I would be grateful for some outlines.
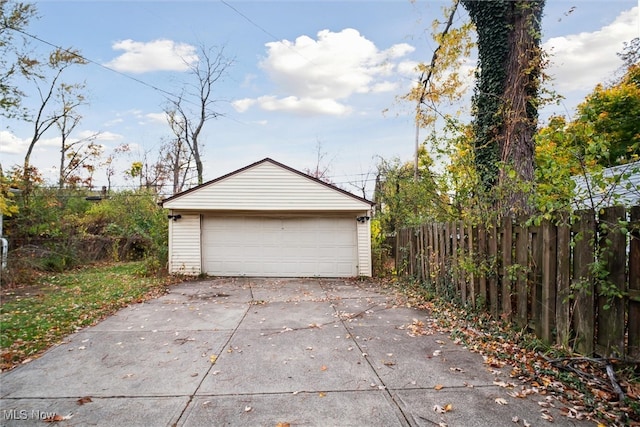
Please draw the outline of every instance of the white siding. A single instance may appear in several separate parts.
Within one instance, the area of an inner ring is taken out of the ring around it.
[[[251,211],[359,211],[370,209],[370,204],[294,172],[267,161],[265,161],[247,169],[189,192],[165,202],[163,206],[170,209]]]
[[[574,203],[576,209],[597,209],[617,205],[632,206],[640,203],[640,162],[635,162],[604,169],[601,174],[597,174],[598,179],[591,175],[583,176],[577,176],[573,178],[576,185],[574,192],[575,196]]]
[[[196,214],[181,214],[181,218],[176,221],[169,220],[169,264],[168,269],[171,274],[197,275],[201,274],[201,233],[200,228],[201,224],[200,215]]]
[[[368,220],[363,223],[357,222],[357,236],[358,258],[358,276],[372,277],[371,245],[371,232],[370,223]],[[366,216],[370,216],[370,213],[366,213]]]

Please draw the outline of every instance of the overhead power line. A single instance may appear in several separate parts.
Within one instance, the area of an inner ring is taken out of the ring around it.
[[[275,42],[284,44],[281,39],[258,24],[253,20],[245,14],[224,0],[220,0],[221,3],[228,7],[252,25],[270,37]],[[312,60],[304,55],[298,50],[291,45],[285,44],[286,47],[296,54],[300,56],[310,63],[313,64]]]
[[[137,78],[117,70],[69,49],[61,47],[38,36],[32,34],[20,29],[9,26],[3,27],[12,30],[39,42],[78,57],[87,62],[98,66],[104,69],[136,82],[172,98],[176,98],[177,95]]]

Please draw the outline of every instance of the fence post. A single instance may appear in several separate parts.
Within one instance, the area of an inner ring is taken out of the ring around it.
[[[557,232],[555,227],[550,221],[545,220],[542,225],[542,284],[541,295],[542,309],[540,319],[541,323],[540,327],[541,337],[546,343],[551,343],[553,331],[555,325],[556,297],[557,288],[556,284],[557,274]]]
[[[512,318],[512,312],[511,295],[512,291],[511,287],[512,283],[511,275],[513,242],[513,222],[512,217],[508,216],[503,218],[502,225],[501,253],[502,271],[502,283],[501,296],[502,318],[509,320]]]
[[[453,296],[455,296],[455,289],[452,271],[452,256],[451,229],[451,222],[447,222],[443,224],[444,232],[445,260],[445,269],[446,271],[444,287],[446,293],[449,298],[453,292]]]
[[[628,343],[627,356],[633,360],[640,361],[640,206],[634,206],[631,210],[631,223],[630,227],[631,233],[631,238],[629,248],[629,308],[628,323],[629,327],[628,334]]]
[[[557,343],[565,348],[569,348],[571,317],[570,302],[569,298],[571,293],[570,282],[571,267],[570,263],[571,255],[571,232],[568,213],[561,214],[559,224],[557,228],[557,286],[556,313]]]
[[[426,252],[425,257],[426,267],[425,276],[428,283],[431,283],[432,278],[433,274],[433,269],[431,265],[430,261],[433,255],[433,246],[431,236],[431,225],[429,224],[423,227],[424,229],[426,245]]]
[[[531,319],[537,336],[542,337],[542,324],[541,320],[542,306],[542,234],[540,226],[531,227],[531,264],[529,281],[531,288]]]
[[[527,276],[529,261],[529,233],[527,227],[523,226],[524,219],[520,218],[515,229],[516,241],[516,258],[518,266],[518,272],[516,284],[517,294],[517,322],[520,327],[527,327],[528,317],[528,299]]]
[[[439,287],[438,296],[443,296],[443,294],[446,289],[445,285],[446,281],[447,272],[446,267],[446,250],[445,239],[444,237],[446,232],[445,229],[444,224],[440,224],[438,228],[438,242],[440,256],[439,259],[439,268],[441,273],[439,282],[437,286]]]
[[[487,234],[488,252],[485,252],[483,259],[486,265],[490,267],[488,274],[490,314],[495,317],[498,315],[498,282],[497,278],[498,274],[498,242],[497,223],[493,220],[489,227],[490,227]]]
[[[462,301],[463,305],[467,305],[469,302],[468,298],[467,277],[467,272],[463,268],[463,266],[466,261],[468,255],[467,246],[467,241],[466,236],[465,227],[463,222],[458,222],[459,237],[459,247],[458,268],[459,284],[461,291]]]
[[[467,246],[468,254],[468,258],[470,262],[475,264],[477,257],[475,242],[474,232],[474,228],[472,224],[468,223],[465,228],[467,230],[468,242]],[[469,287],[468,297],[471,299],[471,303],[472,307],[477,308],[477,295],[475,283],[475,276],[472,268],[468,273],[468,279],[467,284]]]
[[[595,300],[593,279],[589,268],[595,260],[594,247],[595,241],[595,214],[593,210],[576,211],[577,218],[573,226],[574,242],[575,242],[573,262],[573,287],[577,289],[575,297],[574,326],[576,334],[576,349],[580,354],[590,355],[594,354],[595,312]]]
[[[478,302],[476,296],[474,293],[474,308],[478,303],[480,308],[485,308],[487,301],[487,283],[486,272],[482,265],[484,265],[483,260],[486,255],[487,239],[487,233],[485,225],[481,223],[477,228],[477,251],[472,258],[472,261],[475,267],[480,267],[478,273],[477,279],[479,284],[479,290],[478,294],[480,297]]]
[[[432,223],[429,228],[429,232],[431,241],[432,255],[430,262],[430,266],[432,270],[431,281],[434,288],[437,292],[438,281],[440,280],[440,276],[441,272],[439,269],[439,264],[440,250],[438,246],[437,231],[437,223]]]
[[[429,279],[428,256],[428,246],[427,239],[428,233],[426,225],[421,225],[421,242],[422,246],[421,261],[421,268],[424,281],[428,283]]]
[[[397,274],[400,276],[401,274],[400,268],[401,264],[400,260],[401,246],[401,230],[397,230],[396,233],[395,237],[396,245],[395,243],[396,248],[395,255],[395,266]]]
[[[598,291],[597,343],[599,353],[607,357],[624,355],[624,327],[625,321],[624,302],[623,298],[603,295],[604,285],[611,291],[624,293],[626,289],[625,273],[626,261],[626,234],[621,231],[618,221],[626,219],[625,207],[620,206],[605,208],[599,219],[601,234],[600,238],[601,246],[600,254],[605,264],[605,269],[608,273],[604,283],[600,283]]]
[[[416,228],[416,262],[415,260],[416,266],[416,277],[418,281],[425,281],[424,274],[423,264],[424,250],[423,240],[422,225],[418,225]]]
[[[462,291],[459,280],[458,265],[457,266],[458,256],[458,231],[457,222],[450,222],[451,238],[451,266],[450,268],[452,280],[452,286],[454,291],[464,304],[464,299],[462,299]]]

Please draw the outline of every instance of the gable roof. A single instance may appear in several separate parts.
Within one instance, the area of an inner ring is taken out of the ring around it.
[[[332,211],[366,210],[373,206],[372,202],[271,159],[267,158],[165,199],[161,203],[162,207],[174,209],[215,210],[234,210],[265,211],[299,210],[304,211],[319,210]]]

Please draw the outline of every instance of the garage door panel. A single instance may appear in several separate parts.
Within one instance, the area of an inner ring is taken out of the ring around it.
[[[288,277],[318,276],[335,277],[348,277],[357,275],[357,243],[355,222],[353,218],[321,218],[315,217],[295,218],[247,217],[233,217],[211,216],[204,218],[202,246],[204,272],[208,274],[217,275],[279,276]]]

